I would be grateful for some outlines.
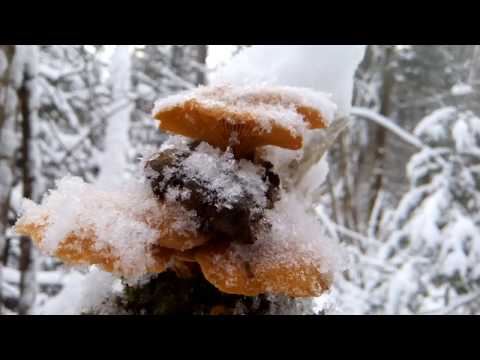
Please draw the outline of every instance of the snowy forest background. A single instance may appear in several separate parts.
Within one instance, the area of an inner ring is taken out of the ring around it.
[[[338,139],[329,153],[330,172],[318,202],[318,216],[332,235],[343,243],[348,251],[350,266],[328,296],[318,300],[328,314],[476,314],[480,312],[480,88],[480,45],[370,45],[355,78],[354,102],[349,127]],[[141,153],[148,147],[157,148],[165,139],[149,116],[154,102],[159,97],[207,83],[209,74],[245,45],[147,45],[143,46],[79,45],[17,46],[0,44],[0,310],[2,314],[27,314],[60,292],[76,276],[54,259],[41,256],[32,246],[30,239],[16,236],[12,230],[23,196],[38,201],[59,177],[70,174],[92,181],[119,181],[135,168]],[[127,173],[118,173],[119,161],[127,161]],[[127,159],[116,156],[127,149]]]

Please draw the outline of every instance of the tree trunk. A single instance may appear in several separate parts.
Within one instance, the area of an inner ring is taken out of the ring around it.
[[[368,211],[370,222],[377,199],[380,194],[383,187],[384,175],[384,169],[385,151],[387,131],[384,127],[377,125],[375,133],[374,141],[377,146],[374,162],[375,166],[375,173],[373,187],[373,195],[371,199]],[[386,117],[391,116],[392,106],[392,94],[394,83],[394,76],[392,63],[394,50],[393,46],[389,46],[386,48],[385,61],[383,75],[382,95],[381,100],[380,113]],[[378,230],[378,225],[375,231],[375,234]],[[378,212],[379,217],[381,212]]]
[[[196,60],[198,64],[205,68],[206,66],[206,61],[208,53],[208,45],[197,45],[198,51]],[[206,73],[202,69],[198,69],[197,74],[196,85],[202,85],[206,84]]]
[[[343,179],[344,189],[343,205],[344,223],[346,227],[351,229],[357,231],[358,225],[355,207],[353,203],[352,192],[348,166],[349,158],[346,141],[346,135],[344,132],[340,137],[341,175]]]
[[[32,145],[33,137],[33,127],[34,113],[33,96],[35,75],[32,62],[36,60],[34,53],[34,44],[27,49],[23,49],[25,58],[25,68],[23,69],[23,79],[22,84],[18,92],[19,96],[19,103],[22,120],[21,127],[22,134],[21,151],[22,158],[21,171],[23,190],[23,195],[25,198],[34,199],[34,190],[33,192],[35,162]],[[27,313],[34,301],[35,293],[35,274],[32,243],[30,237],[21,237],[20,242],[20,257],[19,261],[20,281],[20,296],[18,308],[18,313],[22,315]]]
[[[6,259],[5,252],[9,249],[7,248],[6,231],[9,225],[8,219],[8,215],[10,204],[10,195],[13,184],[14,176],[14,158],[15,146],[14,142],[15,136],[15,112],[16,94],[11,83],[12,61],[15,54],[15,45],[1,45],[0,48],[0,142],[0,257],[0,315],[2,311],[2,288],[3,284],[1,272]]]
[[[185,58],[184,46],[180,45],[173,45],[173,46],[171,54],[171,66],[176,75],[182,78],[186,77],[185,76],[184,69],[184,56]]]
[[[480,86],[480,45],[475,45],[474,47],[470,68],[468,83],[473,87],[479,90]]]
[[[473,91],[473,95],[468,97],[466,102],[469,109],[473,111],[478,113],[480,110],[480,45],[475,45],[473,51],[470,67],[468,82],[468,84],[472,87]]]

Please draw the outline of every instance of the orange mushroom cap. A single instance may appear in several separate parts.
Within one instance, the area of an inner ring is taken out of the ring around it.
[[[231,244],[221,243],[217,243],[198,248],[195,252],[195,257],[199,264],[206,279],[223,292],[251,296],[268,293],[279,294],[294,297],[311,297],[319,295],[331,286],[332,278],[331,274],[319,271],[318,267],[299,254],[291,253],[291,262],[287,265],[280,262],[268,260],[262,256],[256,257],[250,256],[247,260],[237,253]],[[246,248],[250,245],[242,245]]]
[[[334,111],[335,107],[325,95],[305,89],[296,89],[287,87],[239,86],[224,85],[212,87],[202,87],[195,90],[161,100],[156,105],[152,116],[160,122],[160,129],[196,140],[204,141],[223,150],[230,146],[238,157],[253,153],[255,148],[267,145],[272,145],[288,149],[297,150],[303,146],[303,133],[305,129],[317,129],[327,127]]]
[[[114,255],[111,250],[107,247],[100,249],[96,247],[96,236],[93,228],[79,233],[69,233],[61,242],[53,254],[69,265],[97,265],[105,271],[119,274],[127,276],[134,275],[128,267],[124,267],[118,256]],[[47,226],[33,223],[22,223],[16,225],[15,229],[18,234],[31,237],[34,243],[41,249],[43,248],[42,244]],[[157,273],[164,272],[168,266],[174,253],[173,250],[162,248],[161,250],[155,249],[151,263],[148,268],[148,272]]]

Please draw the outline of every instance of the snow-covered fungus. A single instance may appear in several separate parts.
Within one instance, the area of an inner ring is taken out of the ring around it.
[[[136,277],[173,269],[180,278],[202,273],[206,279],[224,293],[244,295],[275,294],[297,297],[317,296],[330,287],[333,275],[341,264],[338,246],[328,238],[314,216],[307,211],[302,194],[288,193],[281,187],[280,174],[274,173],[272,164],[260,158],[256,148],[268,145],[297,150],[302,149],[304,136],[308,130],[326,128],[335,117],[336,107],[326,94],[302,88],[266,86],[223,86],[203,87],[158,101],[154,110],[154,117],[159,120],[161,129],[174,133],[155,154],[145,159],[143,172],[138,180],[126,180],[122,188],[102,190],[77,178],[65,178],[57,183],[57,189],[48,193],[40,206],[26,200],[23,207],[24,214],[16,224],[17,232],[32,237],[40,249],[71,264],[93,264],[124,277]]]
[[[297,150],[303,146],[303,134],[306,129],[326,128],[335,115],[336,107],[327,95],[307,89],[288,87],[254,85],[246,86],[220,85],[221,86],[202,87],[160,100],[155,105],[153,115],[159,122],[162,130],[206,142],[223,150],[231,147],[236,157],[243,157],[252,153],[255,148],[267,145],[272,145],[288,149]]]
[[[308,297],[318,295],[330,287],[333,275],[341,263],[341,256],[336,244],[326,237],[323,228],[305,209],[301,197],[286,193],[271,209],[265,209],[259,225],[254,228],[255,239],[253,243],[239,241],[234,238],[209,238],[199,230],[200,219],[197,215],[186,216],[176,212],[170,205],[156,200],[148,184],[137,184],[124,191],[101,191],[77,178],[65,178],[59,182],[55,191],[51,191],[40,206],[26,200],[23,205],[24,214],[17,223],[16,232],[30,236],[41,250],[50,255],[58,257],[69,265],[96,265],[109,272],[132,279],[148,274],[173,270],[180,277],[188,277],[200,270],[206,279],[223,292],[251,296],[262,294],[278,294],[296,297]]]

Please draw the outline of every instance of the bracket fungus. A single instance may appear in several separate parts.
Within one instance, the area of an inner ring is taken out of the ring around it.
[[[268,159],[261,159],[255,149],[268,145],[293,150],[302,149],[304,133],[309,130],[326,128],[334,117],[336,108],[327,95],[306,89],[289,87],[223,85],[199,88],[158,101],[153,114],[161,129],[174,134],[162,146],[156,154],[145,160],[141,179],[129,187],[117,190],[102,191],[76,178],[66,178],[57,183],[57,189],[48,193],[40,206],[25,200],[23,215],[16,224],[17,233],[31,236],[38,247],[70,264],[98,265],[105,270],[128,278],[172,270],[181,278],[199,270],[207,280],[224,293],[252,296],[268,293],[296,297],[315,297],[330,287],[338,260],[336,244],[322,235],[323,229],[303,204],[301,194],[286,193],[279,176]]]
[[[223,150],[231,147],[236,157],[244,157],[250,155],[255,148],[267,145],[271,145],[293,150],[299,150],[303,144],[303,132],[305,128],[314,129],[327,128],[332,107],[328,98],[324,94],[305,89],[287,87],[245,86],[221,85],[223,86],[203,87],[158,101],[155,106],[153,115],[159,122],[162,130],[197,140],[204,141]],[[319,110],[320,107],[327,111],[326,115]]]

